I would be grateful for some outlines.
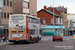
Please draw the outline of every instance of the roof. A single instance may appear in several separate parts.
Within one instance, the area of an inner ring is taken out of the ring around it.
[[[39,13],[40,11],[44,11],[52,15],[53,15],[53,12],[48,10],[41,9],[41,10],[36,13]],[[59,16],[60,18],[60,15],[59,15],[55,13],[54,12],[54,16]]]
[[[38,17],[25,14],[12,14],[11,16],[23,15],[27,15],[28,17],[37,18],[38,20]]]

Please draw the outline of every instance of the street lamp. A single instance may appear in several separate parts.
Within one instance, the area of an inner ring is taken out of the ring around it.
[[[54,29],[54,0],[53,1],[53,31],[55,34]]]

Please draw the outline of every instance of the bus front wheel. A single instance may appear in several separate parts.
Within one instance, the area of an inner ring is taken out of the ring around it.
[[[34,42],[38,42],[39,41],[39,37],[36,38],[38,39]]]

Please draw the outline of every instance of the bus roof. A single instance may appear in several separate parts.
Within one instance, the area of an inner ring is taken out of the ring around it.
[[[19,15],[28,15],[26,16],[34,18],[41,19],[39,18],[38,17],[25,14],[13,14],[10,16]]]

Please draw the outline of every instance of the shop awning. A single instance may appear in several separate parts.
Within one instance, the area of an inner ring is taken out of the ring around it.
[[[42,29],[51,28],[49,29],[53,28],[54,27],[53,26],[48,26],[46,27],[41,27],[41,29]],[[56,29],[59,28],[64,28],[64,26],[54,26],[55,29],[56,27]]]

